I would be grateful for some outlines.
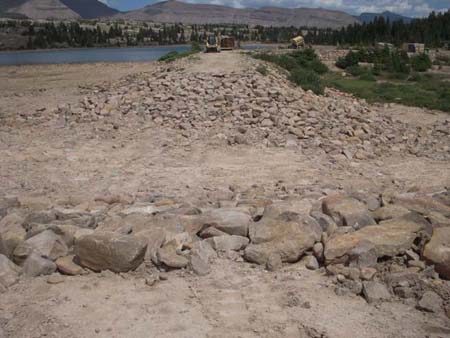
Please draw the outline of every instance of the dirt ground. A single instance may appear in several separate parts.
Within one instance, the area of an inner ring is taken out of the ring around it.
[[[0,192],[5,195],[44,197],[54,202],[69,196],[83,201],[104,192],[133,195],[160,194],[190,199],[212,191],[219,193],[232,185],[247,187],[252,185],[273,186],[281,181],[288,187],[314,191],[333,189],[381,191],[390,188],[401,190],[416,188],[424,190],[450,186],[450,163],[398,154],[365,161],[339,161],[321,153],[305,152],[298,149],[243,145],[229,147],[218,134],[208,143],[177,138],[172,131],[142,126],[138,128],[120,128],[112,137],[98,137],[101,130],[81,125],[74,128],[64,128],[57,120],[50,118],[52,110],[60,104],[75,104],[99,83],[116,80],[125,75],[148,71],[154,63],[61,65],[0,67]],[[276,272],[269,272],[247,263],[221,259],[214,265],[211,275],[201,278],[181,271],[168,273],[168,279],[149,287],[139,272],[120,275],[106,273],[64,278],[64,283],[55,285],[48,284],[45,277],[22,281],[0,296],[0,337],[310,337],[346,338],[351,337],[450,337],[450,323],[448,319],[416,310],[410,305],[395,301],[374,306],[355,296],[337,296],[324,273],[307,271],[300,263],[287,266]],[[247,60],[240,53],[201,54],[190,72],[221,72],[245,69]],[[410,124],[431,123],[448,118],[447,114],[394,105],[385,107],[393,117]]]

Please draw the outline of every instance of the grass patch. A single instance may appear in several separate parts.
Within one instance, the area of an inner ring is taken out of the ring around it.
[[[327,73],[328,69],[325,64],[322,63],[313,49],[309,48],[308,49],[295,51],[290,53],[278,55],[269,53],[259,53],[251,55],[255,58],[273,63],[290,72],[289,78],[292,82],[300,86],[305,90],[311,90],[317,94],[323,94],[324,90],[324,86],[319,75]]]
[[[440,76],[428,74],[422,75],[413,74],[411,77],[404,81],[390,82],[379,82],[369,81],[359,78],[346,78],[337,73],[334,73],[326,75],[323,79],[327,86],[336,88],[342,91],[351,93],[358,97],[366,99],[369,102],[393,102],[409,106],[413,106],[440,110],[450,112],[450,82],[446,81]]]
[[[256,71],[263,75],[263,76],[267,76],[269,73],[268,69],[267,68],[265,65],[259,65],[256,69]]]
[[[172,62],[178,59],[179,59],[193,55],[201,51],[201,46],[197,43],[193,43],[190,50],[185,52],[181,52],[173,51],[166,54],[162,56],[158,59],[158,61],[163,62]]]

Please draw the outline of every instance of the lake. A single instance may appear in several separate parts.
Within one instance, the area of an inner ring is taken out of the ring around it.
[[[52,50],[26,51],[0,52],[0,66],[11,65],[42,64],[79,63],[110,62],[127,62],[150,61],[156,60],[167,53],[172,51],[183,52],[190,49],[190,45],[178,45],[176,46],[161,46],[137,48],[102,48],[80,49]],[[246,45],[242,47],[245,50],[252,50],[262,48],[267,48],[267,45],[262,45],[256,44],[254,45]]]

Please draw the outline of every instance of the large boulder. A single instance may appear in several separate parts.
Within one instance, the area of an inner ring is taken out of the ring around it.
[[[248,245],[249,241],[247,237],[231,235],[227,235],[223,236],[217,236],[209,238],[205,240],[208,243],[217,251],[238,251],[244,249]]]
[[[147,245],[147,241],[143,238],[130,235],[125,235],[112,232],[95,232],[95,233],[81,237],[75,241],[74,251],[81,265],[95,271],[110,270],[116,272],[126,272],[137,268],[143,261]]]
[[[248,235],[248,231],[249,225],[252,220],[251,216],[244,212],[238,210],[230,209],[213,209],[203,215],[203,223],[208,226],[212,226],[230,235],[242,236],[246,237]]]
[[[269,205],[265,207],[264,214],[263,212],[263,217],[270,218],[275,218],[284,213],[293,213],[303,215],[309,215],[313,206],[311,200],[307,199],[296,199],[292,198],[294,199],[289,199],[280,201],[276,201]]]
[[[166,233],[163,229],[159,228],[152,229],[140,232],[135,236],[143,238],[147,241],[147,247],[146,252],[144,257],[144,261],[148,264],[152,262],[157,265],[159,264],[157,253],[158,251],[166,241]]]
[[[362,228],[368,225],[372,225],[376,224],[374,220],[370,215],[368,208],[365,204],[354,198],[340,195],[326,197],[322,202],[322,206],[323,212],[333,218],[337,225],[342,226],[350,226],[356,229]]]
[[[16,265],[11,261],[4,255],[0,254],[0,286],[7,287],[11,286],[12,285],[17,282],[21,268]]]
[[[37,235],[28,239],[24,242],[17,246],[13,253],[15,262],[21,265],[30,254],[34,252],[49,259],[53,261],[60,257],[67,255],[69,250],[65,242],[61,237],[50,230],[45,230]]]
[[[417,212],[424,215],[428,214],[433,211],[438,212],[447,217],[450,217],[450,206],[443,204],[440,200],[427,196],[417,194],[413,193],[407,193],[405,194],[399,194],[392,197],[392,202],[396,204],[400,205],[408,209],[408,210]]]
[[[36,277],[42,275],[50,275],[56,271],[56,264],[52,261],[36,253],[33,253],[28,256],[23,265],[23,269],[22,271],[25,276],[30,277]]]
[[[0,221],[0,253],[5,255],[11,257],[13,252],[17,246],[26,240],[27,235],[25,230],[23,226],[24,218],[17,214],[13,213],[9,214]]]
[[[293,262],[298,261],[305,252],[313,247],[316,242],[320,240],[322,232],[320,225],[313,219],[309,217],[301,217],[298,219],[286,219],[282,217],[272,219],[264,219],[257,223],[252,224],[249,231],[251,242],[245,250],[245,259],[265,266],[270,256],[278,254],[283,262]]]
[[[442,277],[446,279],[450,279],[450,227],[446,227],[442,228],[435,228],[432,235],[431,240],[424,246],[423,256],[427,262],[435,265],[435,269],[440,275]]]
[[[399,205],[389,204],[387,205],[382,207],[376,210],[372,213],[373,218],[377,221],[383,221],[385,220],[398,218],[407,215],[410,211],[406,208]]]
[[[423,224],[418,223],[407,219],[395,219],[383,223],[383,224],[365,227],[355,232],[333,236],[326,244],[324,253],[327,264],[334,263],[342,263],[346,262],[350,259],[355,259],[369,252],[376,257],[387,256],[394,256],[411,248],[415,239],[418,237],[418,233],[424,228]]]

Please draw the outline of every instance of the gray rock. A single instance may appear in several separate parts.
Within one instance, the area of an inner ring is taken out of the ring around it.
[[[162,246],[166,240],[166,232],[162,229],[157,228],[148,230],[140,232],[135,235],[144,239],[147,243],[147,247],[146,252],[144,257],[144,261],[149,265],[152,261],[155,265],[159,265],[159,262],[157,252]]]
[[[158,261],[163,264],[170,268],[179,269],[187,267],[189,263],[189,259],[184,256],[177,253],[177,246],[175,241],[171,241],[158,250],[157,254],[158,256]]]
[[[15,249],[19,244],[23,243],[26,239],[26,232],[22,225],[24,221],[24,218],[17,214],[13,213],[4,217],[0,222],[0,253],[5,255],[11,258]]]
[[[280,254],[274,253],[269,256],[269,257],[266,264],[266,267],[268,271],[274,271],[279,270],[282,266],[283,263],[282,262]]]
[[[228,235],[228,234],[214,227],[208,227],[208,228],[204,230],[200,233],[200,237],[204,238],[208,238],[212,237]]]
[[[437,313],[441,312],[443,309],[443,301],[441,297],[439,295],[432,291],[426,291],[423,295],[418,303],[418,304],[417,308],[424,311],[428,312]]]
[[[210,273],[211,269],[211,268],[207,260],[196,254],[192,254],[194,255],[191,255],[190,264],[192,269],[196,274],[200,276],[204,276]]]
[[[356,229],[362,228],[368,225],[372,225],[376,224],[374,220],[370,215],[367,206],[363,203],[354,198],[338,195],[334,196],[329,196],[323,200],[322,205],[323,212],[333,218],[337,225],[342,226],[351,226]]]
[[[316,258],[320,260],[321,259],[323,258],[324,247],[322,243],[320,242],[318,242],[314,244],[313,248],[313,252]]]
[[[331,228],[337,227],[336,222],[329,216],[319,211],[312,211],[311,214],[312,217],[318,222],[321,227],[323,231],[327,231]]]
[[[391,296],[387,288],[384,284],[374,281],[364,281],[363,284],[363,294],[368,303],[371,303],[379,301],[384,301],[388,300],[392,297]]]
[[[22,264],[29,255],[34,252],[49,259],[53,261],[60,257],[66,256],[68,253],[68,248],[66,244],[62,238],[50,230],[46,230],[33,237],[28,239],[17,247],[14,251],[14,259],[17,263]]]
[[[226,251],[230,250],[237,251],[244,249],[249,243],[249,239],[246,237],[230,235],[224,236],[218,236],[209,238],[205,240],[217,251]]]
[[[124,235],[112,232],[96,232],[92,234],[83,236],[76,240],[74,249],[75,253],[78,258],[81,265],[95,271],[110,270],[116,272],[125,272],[136,269],[143,261],[148,242],[142,238],[130,235]]]
[[[196,255],[206,262],[210,263],[214,261],[217,257],[217,253],[207,241],[203,240],[204,241],[197,241],[193,243],[191,250],[192,255]]]
[[[450,227],[446,227],[444,228],[438,228],[434,229],[431,239],[424,247],[423,256],[428,263],[435,265],[435,269],[441,277],[446,279],[450,279]]]
[[[248,231],[249,225],[252,220],[250,215],[241,211],[236,210],[232,209],[214,209],[206,213],[205,213],[203,217],[205,225],[213,226],[217,229],[222,231],[228,234],[233,235],[246,237],[248,235]]]
[[[351,292],[352,293],[356,295],[360,295],[363,289],[363,286],[361,282],[347,279],[346,279],[342,281],[341,285]]]
[[[306,256],[304,260],[305,262],[305,267],[308,269],[312,270],[316,270],[319,268],[319,264],[317,260],[314,256]]]
[[[26,259],[24,263],[22,272],[25,276],[30,277],[36,277],[42,275],[49,275],[55,272],[57,267],[55,263],[48,259],[43,257],[36,253],[31,253]]]
[[[12,285],[17,282],[20,271],[21,273],[21,268],[8,259],[5,255],[0,254],[0,286],[7,287],[11,286]]]

